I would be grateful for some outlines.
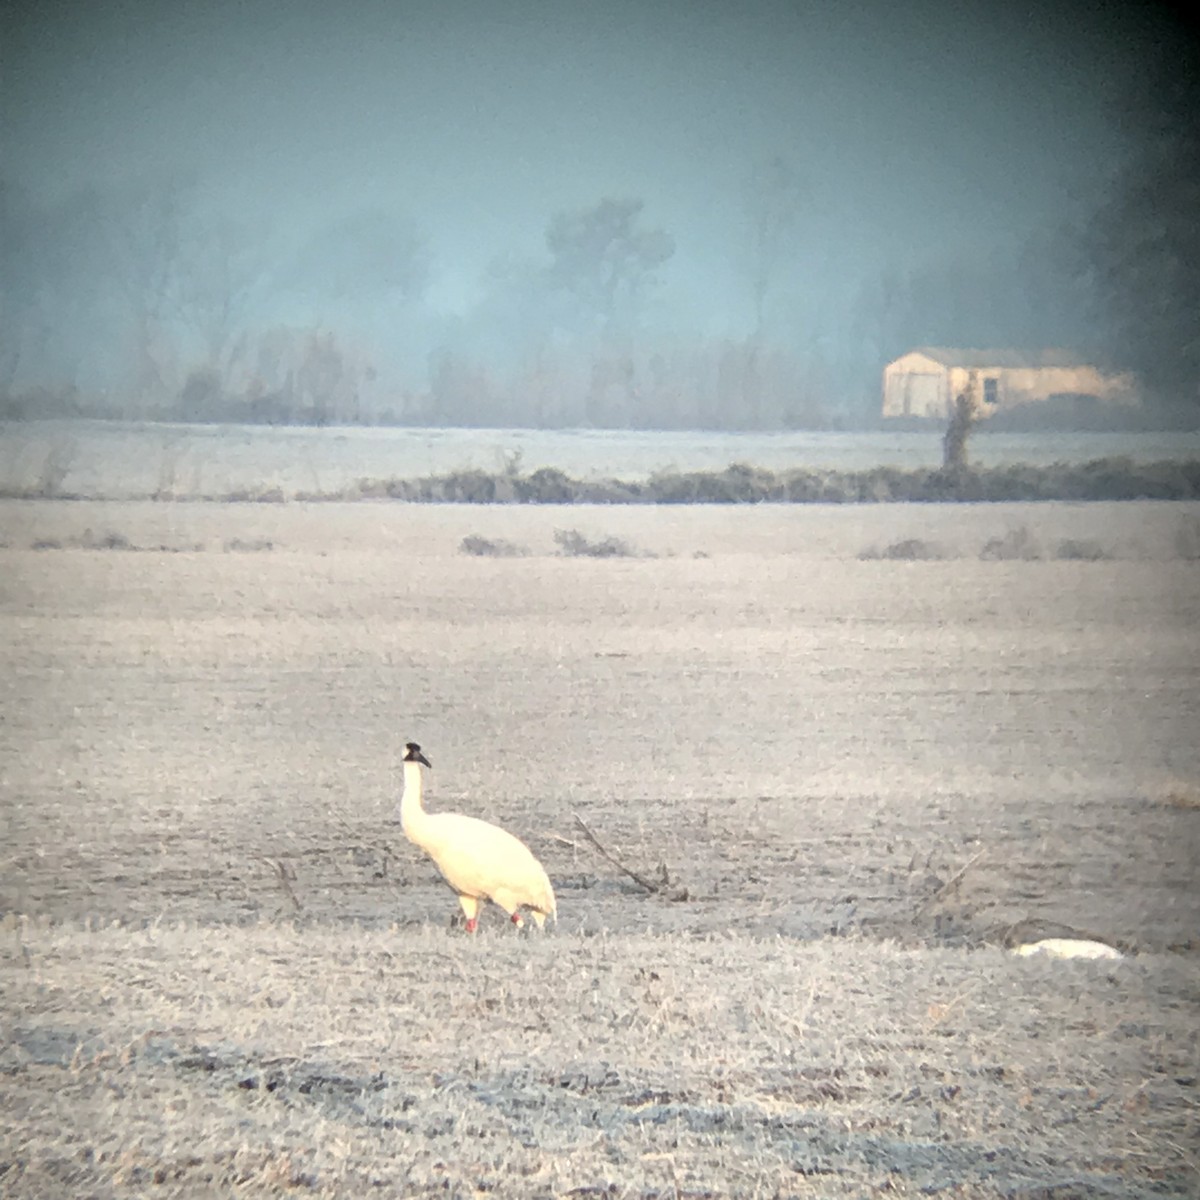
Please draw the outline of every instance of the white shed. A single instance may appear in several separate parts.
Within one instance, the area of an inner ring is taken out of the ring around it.
[[[981,413],[984,417],[1001,410],[1062,395],[1087,395],[1105,401],[1124,403],[1136,402],[1131,376],[1106,373],[1072,353],[1060,350],[1033,352],[922,347],[902,355],[884,368],[882,416],[948,418],[956,396],[965,389],[972,372],[976,375]]]

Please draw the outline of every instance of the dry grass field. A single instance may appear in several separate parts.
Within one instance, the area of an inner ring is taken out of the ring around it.
[[[1179,505],[588,508],[12,501],[0,503],[0,911],[0,1193],[13,1197],[154,1195],[713,1197],[936,1195],[1019,1199],[1200,1194],[1200,633],[1200,509]],[[452,924],[456,902],[394,822],[403,742],[411,738],[431,757],[429,807],[468,810],[518,831],[545,862],[558,893],[560,924],[543,936],[512,930],[493,908],[473,940]],[[1128,952],[1116,963],[1014,957],[1006,946],[1062,932],[1100,938]],[[642,888],[587,842],[579,817],[615,858],[655,886]],[[608,541],[619,551],[603,558],[561,550]]]

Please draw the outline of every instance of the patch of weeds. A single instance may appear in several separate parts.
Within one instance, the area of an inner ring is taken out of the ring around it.
[[[980,553],[980,559],[987,561],[1036,561],[1043,556],[1039,545],[1027,526],[1021,525],[1009,530],[1005,535],[987,540]]]
[[[1090,539],[1063,539],[1057,545],[1054,557],[1060,560],[1075,561],[1102,561],[1111,559],[1112,555],[1097,541]]]
[[[224,540],[223,547],[224,552],[257,552],[270,551],[274,549],[274,544],[270,539],[264,538],[243,539],[238,537]]]
[[[225,502],[236,503],[284,503],[286,499],[284,492],[279,486],[258,489],[242,488],[236,489],[219,498]]]
[[[461,553],[481,557],[519,557],[527,554],[527,550],[521,546],[503,539],[492,539],[473,534],[463,538],[459,547]]]
[[[1200,518],[1194,517],[1183,518],[1177,526],[1174,537],[1174,546],[1175,556],[1179,559],[1192,562],[1200,561]]]
[[[79,540],[79,547],[87,549],[100,549],[133,550],[138,549],[129,539],[122,534],[112,531],[96,536],[90,529],[86,529]]]
[[[451,473],[441,479],[442,497],[445,501],[482,504],[493,503],[497,500],[497,480],[495,476],[478,469],[469,469]]]
[[[787,487],[772,471],[736,462],[721,472],[704,471],[680,473],[670,472],[653,476],[648,483],[650,498],[658,503],[754,503],[789,499]]]
[[[97,535],[90,528],[84,530],[81,535],[63,540],[51,537],[40,538],[30,543],[30,548],[36,550],[53,550],[72,549],[136,551],[142,548],[131,542],[124,534],[112,531]]]
[[[334,498],[417,500],[432,498],[421,493],[421,484],[393,477],[378,479],[363,478],[358,480],[351,493],[341,496],[334,495]]]
[[[554,541],[558,545],[560,554],[567,557],[611,558],[616,557],[635,557],[638,553],[623,539],[611,536],[599,541],[592,541],[576,530],[554,530]]]
[[[894,542],[883,548],[871,547],[859,554],[861,560],[927,561],[944,560],[947,556],[945,550],[937,543],[918,538],[909,538]]]
[[[570,503],[575,499],[577,488],[576,483],[560,469],[549,467],[542,467],[523,478],[514,478],[513,485],[517,499],[527,503],[554,504]]]

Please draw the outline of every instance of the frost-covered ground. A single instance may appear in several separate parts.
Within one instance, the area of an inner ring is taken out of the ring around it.
[[[936,466],[942,459],[938,432],[749,434],[698,432],[563,431],[212,426],[56,421],[0,423],[0,490],[35,487],[51,472],[58,491],[94,497],[142,496],[161,491],[190,495],[225,495],[238,489],[280,488],[285,494],[341,491],[362,478],[410,478],[468,468],[497,472],[517,463],[525,471],[551,465],[576,478],[644,479],[661,470],[720,470],[737,461],[776,470],[798,467],[845,469]],[[982,430],[971,442],[972,460],[980,464],[1080,462],[1122,454],[1144,461],[1200,456],[1200,434],[989,434]]]
[[[1199,506],[1163,504],[588,508],[7,501],[0,504],[0,1032],[0,1193],[15,1197],[153,1195],[859,1196],[881,1192],[981,1197],[1195,1196],[1200,1040],[1200,892],[1200,647]],[[412,737],[432,758],[429,805],[479,813],[522,833],[545,863],[558,891],[560,925],[543,937],[514,933],[492,910],[474,941],[448,923],[456,902],[393,822],[401,744]],[[1008,955],[1011,940],[1064,931],[1104,938],[1130,953],[1120,962],[1059,962]],[[620,538],[626,556],[563,557],[553,534],[568,521],[587,539]],[[587,844],[577,816],[625,863],[662,887],[648,895]],[[510,541],[523,557],[467,556],[459,545],[468,534]],[[910,542],[938,557],[864,557]],[[997,538],[1021,554],[980,557]]]

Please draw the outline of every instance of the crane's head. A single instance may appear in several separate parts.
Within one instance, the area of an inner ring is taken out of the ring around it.
[[[406,753],[403,760],[405,762],[414,762],[422,764],[427,767],[432,766],[422,753],[419,745],[413,742],[406,743]]]

